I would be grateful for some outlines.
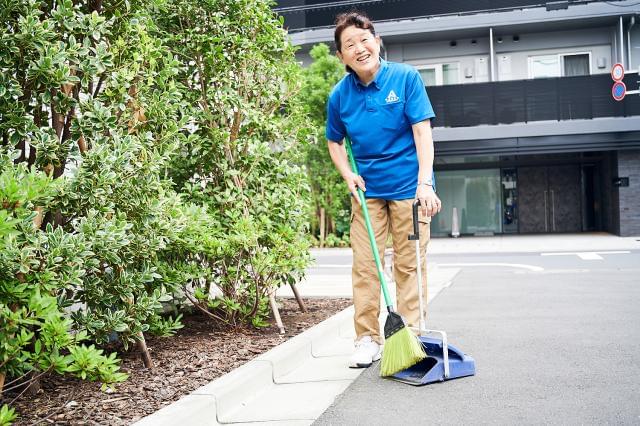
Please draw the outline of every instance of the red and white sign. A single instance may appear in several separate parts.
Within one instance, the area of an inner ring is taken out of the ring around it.
[[[612,67],[611,72],[612,79],[615,81],[621,81],[624,77],[624,75],[625,71],[623,66],[621,63],[617,63]]]
[[[622,101],[627,93],[626,89],[626,85],[621,81],[617,81],[613,84],[612,91],[612,95],[615,101]]]

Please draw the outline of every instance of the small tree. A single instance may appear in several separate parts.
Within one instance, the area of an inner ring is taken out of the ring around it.
[[[281,22],[270,9],[270,2],[262,0],[175,0],[154,17],[173,52],[180,61],[178,78],[183,88],[186,104],[191,105],[189,131],[169,172],[178,191],[185,192],[192,200],[206,205],[206,212],[191,212],[204,218],[208,223],[195,219],[190,226],[207,241],[196,249],[186,244],[173,258],[172,268],[179,262],[186,275],[195,277],[183,290],[195,305],[220,320],[233,324],[249,320],[255,325],[263,325],[266,307],[265,295],[279,285],[299,281],[308,261],[308,245],[304,236],[306,229],[305,205],[308,195],[306,176],[300,166],[307,126],[294,95],[299,89],[299,69]]]
[[[314,61],[310,66],[303,71],[304,77],[304,82],[300,95],[305,111],[311,118],[313,127],[312,132],[312,142],[308,145],[306,153],[306,165],[311,183],[312,193],[311,213],[313,235],[319,235],[322,243],[325,236],[334,233],[340,236],[348,233],[349,227],[350,198],[344,187],[343,180],[331,161],[326,145],[325,129],[327,100],[330,92],[335,85],[344,75],[344,68],[336,56],[332,55],[327,44],[318,44],[311,49],[310,54]]]
[[[3,255],[1,304],[7,328],[2,327],[1,337],[11,342],[4,356],[12,361],[0,365],[15,381],[23,378],[22,373],[31,371],[31,378],[50,371],[71,372],[85,378],[119,381],[125,377],[115,373],[115,356],[99,358],[100,350],[77,345],[88,336],[102,344],[116,333],[123,343],[144,342],[142,333],[150,329],[165,335],[180,327],[179,321],[161,319],[159,312],[167,291],[156,271],[158,255],[180,230],[165,213],[177,197],[163,179],[166,164],[180,137],[180,94],[172,83],[176,64],[151,34],[154,25],[127,2],[103,10],[101,1],[44,3],[31,0],[0,0],[0,129],[2,152],[19,152],[13,161],[4,161],[0,170],[7,181],[5,198],[26,191],[18,203],[28,210],[18,210],[10,201],[4,208],[16,224],[9,234],[11,238]],[[37,176],[53,179],[54,192],[47,197],[33,195],[46,190]],[[63,310],[77,308],[72,322]],[[57,339],[48,338],[53,331]]]

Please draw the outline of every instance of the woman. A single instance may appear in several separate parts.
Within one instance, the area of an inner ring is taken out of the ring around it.
[[[350,361],[350,368],[366,368],[380,358],[382,341],[378,319],[380,311],[380,289],[373,257],[357,194],[357,188],[364,190],[381,260],[389,230],[392,236],[394,253],[394,273],[398,311],[410,325],[417,326],[419,321],[418,292],[416,282],[416,267],[415,248],[407,238],[412,231],[412,206],[415,199],[421,202],[421,234],[422,250],[426,249],[429,233],[430,217],[440,211],[441,203],[433,189],[432,176],[434,152],[430,121],[435,116],[419,73],[408,65],[384,61],[379,55],[381,42],[369,18],[358,12],[350,12],[336,17],[335,41],[338,56],[349,72],[334,88],[329,96],[326,134],[330,155],[353,196],[351,232],[353,255],[352,283],[355,312],[356,349]],[[343,141],[345,136],[349,136],[360,176],[351,171]],[[423,262],[423,276],[426,276],[426,262]]]

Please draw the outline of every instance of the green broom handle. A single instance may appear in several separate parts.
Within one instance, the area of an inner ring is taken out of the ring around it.
[[[385,278],[377,247],[377,246],[367,206],[366,199],[362,190],[358,186],[357,191],[365,222],[377,270],[381,288],[383,292],[385,303],[389,312],[393,312],[393,305],[389,296]],[[354,173],[358,176],[358,171],[351,147],[349,139],[345,136],[345,144],[351,168]]]

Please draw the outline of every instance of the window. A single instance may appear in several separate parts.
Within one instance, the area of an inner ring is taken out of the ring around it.
[[[418,70],[422,78],[424,83],[427,87],[439,85],[442,85],[442,77],[441,73],[438,73],[435,67],[426,67]]]
[[[581,76],[590,74],[590,54],[573,54],[571,55],[565,55],[561,58],[563,59],[562,66],[562,76]]]
[[[460,68],[459,63],[446,63],[442,64],[426,65],[416,66],[426,86],[437,86],[455,84],[460,84]]]
[[[543,78],[552,77],[590,75],[590,53],[572,53],[570,54],[558,54],[533,56],[529,57],[529,78]]]
[[[542,55],[542,56],[529,57],[529,78],[560,77],[559,55]]]
[[[443,64],[442,67],[443,73],[444,85],[459,84],[459,63],[453,63],[451,64]]]

